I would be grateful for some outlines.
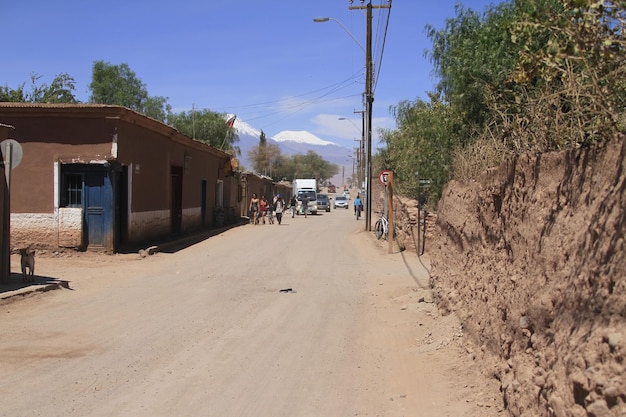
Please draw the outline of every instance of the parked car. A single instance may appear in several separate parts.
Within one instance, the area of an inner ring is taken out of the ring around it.
[[[343,195],[339,195],[334,198],[334,202],[333,205],[335,209],[339,208],[343,208],[348,209],[349,207],[349,203],[348,199],[344,196]]]
[[[317,206],[318,210],[323,210],[329,213],[331,209],[330,202],[329,198],[327,194],[317,194]]]

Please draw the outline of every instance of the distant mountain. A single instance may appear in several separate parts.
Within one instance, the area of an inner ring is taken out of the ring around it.
[[[329,141],[325,141],[310,133],[306,131],[282,131],[273,137],[274,140],[278,142],[294,142],[302,144],[306,144],[323,146],[328,145],[335,145],[334,143]]]
[[[296,154],[306,154],[310,149],[330,163],[338,165],[339,169],[338,176],[333,178],[333,183],[341,183],[342,175],[346,178],[352,175],[352,160],[348,158],[352,150],[341,146],[329,141],[323,140],[311,133],[306,131],[282,131],[275,136],[266,138],[268,143],[272,143],[278,146],[283,154],[289,156]],[[251,126],[237,117],[234,124],[239,137],[238,145],[241,150],[241,156],[240,161],[242,166],[247,169],[251,169],[252,165],[247,156],[248,152],[254,147],[258,145],[261,131]]]

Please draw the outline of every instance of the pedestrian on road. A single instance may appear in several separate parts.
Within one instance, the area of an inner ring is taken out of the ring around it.
[[[269,224],[274,224],[274,220],[275,206],[276,196],[274,196],[271,202],[268,202],[268,207],[267,216]]]
[[[302,201],[302,208],[305,218],[307,217],[308,205],[309,200],[307,195],[303,193],[301,203]]]
[[[268,208],[268,203],[265,197],[266,196],[262,196],[259,202],[259,209],[261,214],[262,223],[265,224],[266,222],[266,218],[269,207]]]
[[[281,224],[283,211],[284,209],[285,203],[280,194],[279,193],[276,197],[274,204],[275,211],[277,220],[279,225]]]
[[[252,222],[254,225],[258,224],[259,220],[259,200],[256,193],[253,193],[250,202],[249,206],[250,218]]]
[[[357,196],[355,200],[354,201],[354,209],[357,221],[358,220],[359,220],[361,212],[363,208],[359,193]]]
[[[295,195],[293,195],[290,200],[290,206],[292,218],[296,217],[295,216],[296,209],[297,203],[297,199]]]

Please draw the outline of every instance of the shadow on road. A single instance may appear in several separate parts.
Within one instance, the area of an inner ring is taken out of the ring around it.
[[[23,282],[23,277],[21,273],[10,273],[7,283],[0,283],[0,294],[8,293],[26,289],[34,291],[46,291],[55,287],[61,286],[70,290],[69,281],[62,280],[52,277],[34,275],[34,282]]]
[[[211,237],[233,228],[248,225],[248,222],[243,221],[237,223],[213,229],[187,234],[182,234],[172,235],[166,238],[135,245],[130,245],[123,247],[119,250],[119,253],[124,254],[136,253],[147,248],[156,248],[157,252],[170,253],[175,253],[201,242]]]

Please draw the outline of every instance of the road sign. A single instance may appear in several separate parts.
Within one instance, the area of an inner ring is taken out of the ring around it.
[[[0,143],[0,148],[5,166],[13,168],[17,167],[21,161],[23,153],[21,145],[17,141],[13,139],[6,139]]]
[[[391,171],[389,170],[384,170],[380,172],[379,176],[379,180],[381,183],[381,184],[386,186],[388,181],[388,177]]]

